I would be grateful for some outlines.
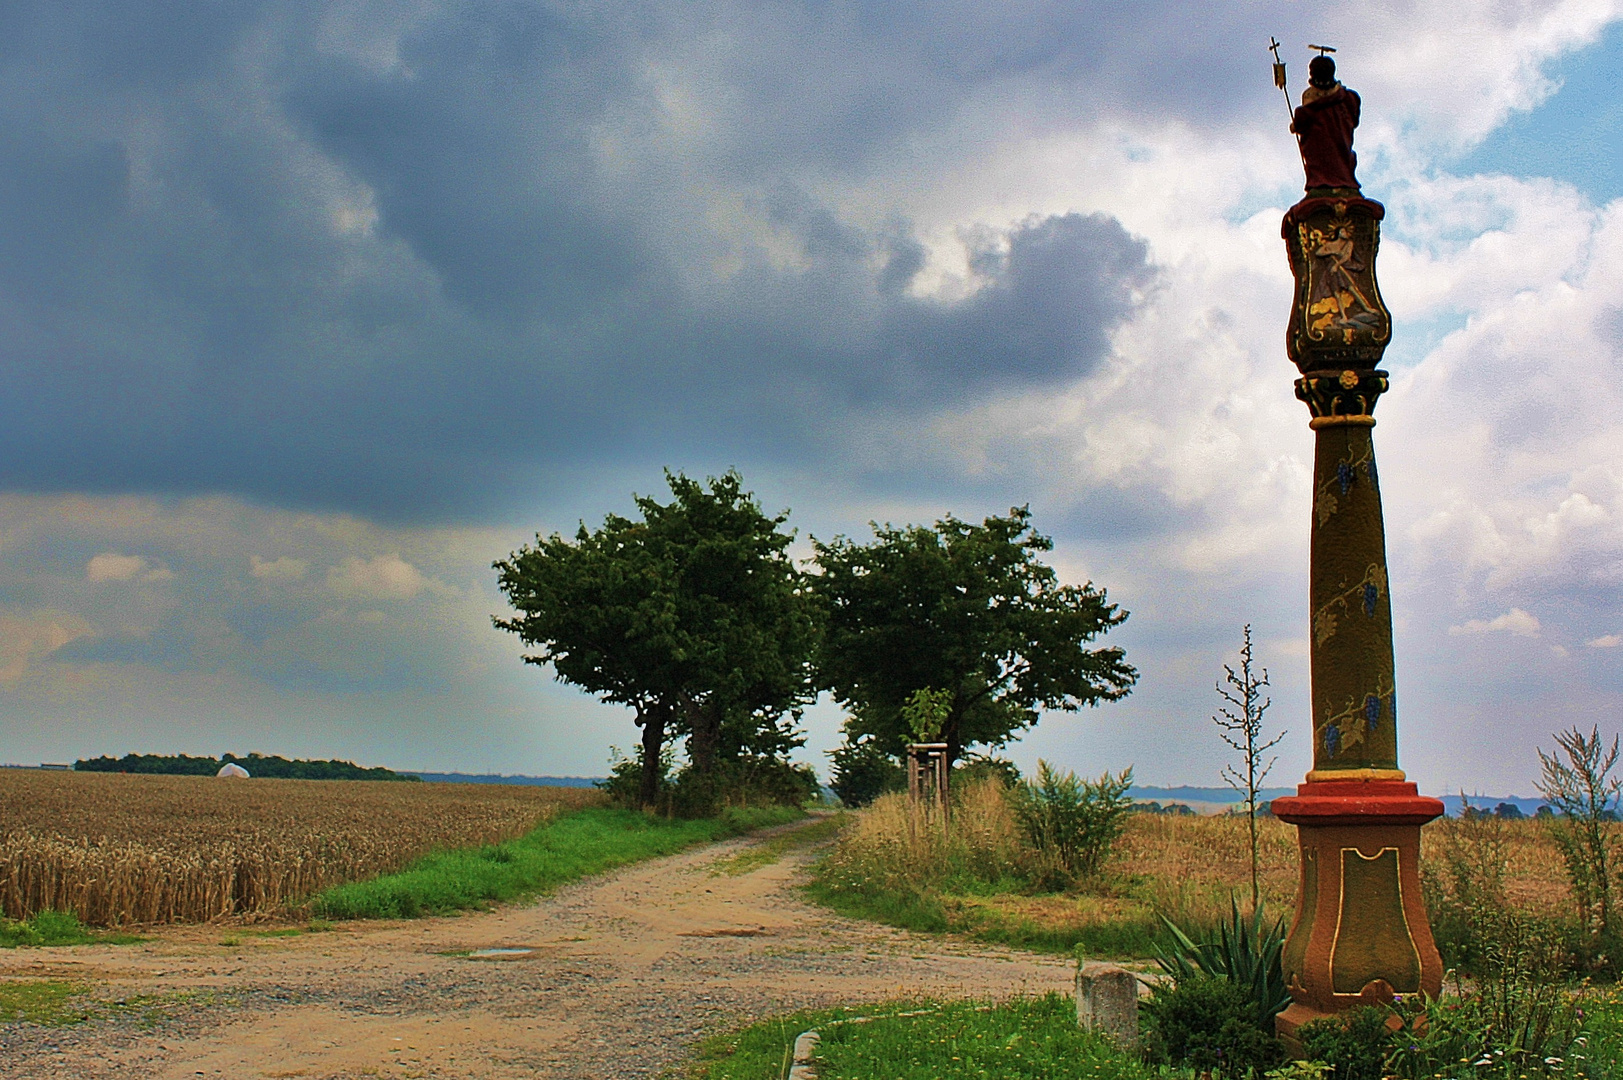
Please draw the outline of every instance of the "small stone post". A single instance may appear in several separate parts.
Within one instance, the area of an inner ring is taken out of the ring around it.
[[[1111,1037],[1124,1047],[1134,1047],[1138,1041],[1138,979],[1133,973],[1113,964],[1091,961],[1079,964],[1076,975],[1076,1004],[1078,1025],[1084,1029],[1101,1032]]]

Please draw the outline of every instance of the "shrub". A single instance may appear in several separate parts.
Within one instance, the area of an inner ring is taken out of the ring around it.
[[[811,766],[794,764],[777,756],[742,754],[735,758],[719,760],[710,772],[701,772],[690,766],[677,775],[664,797],[663,809],[677,817],[692,818],[712,817],[730,808],[784,806],[799,807],[819,792],[821,786]]]
[[[1343,1016],[1310,1022],[1300,1029],[1299,1036],[1305,1056],[1329,1066],[1324,1080],[1381,1080],[1386,1074],[1385,1065],[1393,1034],[1386,1023],[1391,1014],[1386,1008],[1370,1006],[1353,1010]]]
[[[1239,1080],[1253,1072],[1258,1075],[1282,1062],[1285,1056],[1283,1046],[1275,1036],[1257,1026],[1255,1005],[1243,988],[1227,979],[1195,974],[1156,988],[1141,1008],[1145,1024],[1145,1045],[1147,1056],[1157,1063],[1185,1067]]]
[[[656,801],[650,809],[668,816],[687,818],[712,817],[731,807],[800,806],[822,789],[810,766],[796,765],[776,756],[744,754],[719,761],[710,773],[701,773],[689,765],[673,778],[669,776],[674,760],[674,750],[669,745],[662,750]],[[642,746],[638,746],[628,758],[612,747],[610,776],[597,784],[617,806],[633,809],[641,809]]]
[[[854,742],[848,742],[829,753],[832,763],[830,787],[847,807],[856,808],[866,806],[883,794],[902,790],[905,786],[905,772],[894,757],[883,752],[870,739]]]
[[[1065,888],[1097,870],[1124,829],[1132,803],[1126,794],[1132,783],[1131,767],[1114,777],[1108,771],[1095,781],[1080,780],[1073,772],[1057,773],[1046,761],[1040,760],[1036,781],[1025,781],[1012,790],[1011,804],[1018,821],[1039,856],[1038,885],[1048,888]]]
[[[1592,967],[1615,975],[1619,966],[1620,935],[1613,912],[1614,877],[1618,869],[1616,842],[1611,825],[1617,821],[1616,807],[1623,781],[1611,774],[1620,757],[1617,737],[1608,749],[1603,745],[1596,727],[1587,738],[1577,727],[1554,736],[1559,751],[1551,756],[1539,751],[1543,774],[1537,786],[1555,812],[1545,820],[1566,864],[1579,920],[1586,935],[1584,960]]]
[[[597,782],[595,786],[606,794],[614,805],[632,809],[641,808],[641,778],[644,749],[640,744],[635,747],[631,756],[626,756],[615,746],[610,747],[610,776]],[[670,782],[669,775],[674,763],[675,748],[668,744],[662,747],[657,788],[659,804],[668,801]]]
[[[68,945],[89,943],[95,940],[71,911],[44,910],[37,913],[31,919],[14,921],[0,918],[0,947]]]
[[[951,775],[949,785],[954,787],[994,780],[1006,791],[1012,789],[1022,781],[1020,769],[1011,760],[988,755],[968,754],[959,760]]]
[[[1387,1064],[1395,1075],[1413,1080],[1426,1080],[1464,1060],[1494,1066],[1495,1071],[1476,1075],[1541,1075],[1550,1059],[1566,1059],[1583,1032],[1579,1004],[1563,983],[1569,957],[1550,925],[1507,909],[1484,906],[1472,909],[1473,933],[1482,946],[1475,989],[1469,990],[1456,978],[1455,993],[1446,998],[1400,1003],[1398,1013],[1404,1024]]]
[[[1442,824],[1440,857],[1423,865],[1423,888],[1433,932],[1446,964],[1473,973],[1480,963],[1484,946],[1480,939],[1480,921],[1472,913],[1490,909],[1502,909],[1508,906],[1505,882],[1508,842],[1503,818],[1480,812],[1466,798],[1460,819]]]
[[[1261,906],[1254,910],[1249,918],[1242,916],[1232,896],[1230,920],[1218,928],[1217,935],[1198,943],[1164,915],[1161,920],[1171,939],[1170,950],[1156,953],[1159,965],[1176,981],[1188,981],[1200,976],[1224,979],[1236,985],[1251,1004],[1253,1021],[1261,1030],[1272,1032],[1274,1017],[1291,1003],[1280,964],[1286,929],[1282,920],[1267,925]]]

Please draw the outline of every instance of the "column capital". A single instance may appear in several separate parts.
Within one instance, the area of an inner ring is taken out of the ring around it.
[[[1312,416],[1309,426],[1315,429],[1335,425],[1374,426],[1373,410],[1378,396],[1389,388],[1388,373],[1380,370],[1347,368],[1338,370],[1322,370],[1309,372],[1295,382],[1296,396],[1308,405]]]

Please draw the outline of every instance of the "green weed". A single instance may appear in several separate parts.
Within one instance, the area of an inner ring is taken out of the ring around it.
[[[66,1027],[97,1019],[132,1014],[146,1027],[163,1017],[168,1006],[191,999],[193,994],[144,995],[115,999],[94,998],[91,985],[82,982],[58,980],[23,980],[0,982],[0,1024],[26,1023],[44,1027]]]
[[[601,808],[589,809],[548,822],[522,837],[505,843],[432,854],[420,859],[399,872],[370,880],[341,885],[318,894],[310,903],[311,911],[325,919],[410,918],[488,906],[492,902],[512,901],[550,892],[565,883],[644,859],[671,854],[697,844],[800,818],[804,812],[791,807],[730,809],[714,819],[680,820],[651,817],[632,810]]]
[[[797,1034],[812,1028],[819,1030],[818,1075],[826,1080],[980,1080],[989,1076],[1005,1080],[1142,1080],[1191,1077],[1187,1071],[1154,1069],[1141,1064],[1137,1054],[1125,1052],[1106,1039],[1077,1028],[1073,1001],[1061,995],[988,1005],[971,1002],[916,1002],[866,1010],[866,1023],[852,1010],[807,1011],[767,1020],[735,1033],[711,1038],[699,1046],[699,1060],[687,1069],[690,1080],[778,1080],[785,1074]]]
[[[99,932],[87,929],[72,912],[48,911],[40,912],[28,920],[12,920],[0,919],[0,948],[93,944],[128,944],[145,940],[135,935]]]
[[[88,986],[83,983],[53,980],[31,980],[0,983],[0,1022],[9,1023],[22,1022],[45,1026],[64,1026],[81,1022],[90,1016],[79,1000],[88,992]]]

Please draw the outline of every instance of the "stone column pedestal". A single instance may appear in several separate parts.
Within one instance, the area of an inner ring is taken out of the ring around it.
[[[1347,779],[1311,780],[1299,786],[1297,795],[1275,799],[1271,807],[1279,818],[1298,827],[1301,863],[1299,904],[1282,959],[1283,972],[1294,1003],[1276,1018],[1276,1030],[1295,1054],[1301,1050],[1295,1034],[1302,1024],[1363,1004],[1389,1003],[1395,995],[1439,994],[1444,972],[1421,897],[1419,870],[1420,828],[1444,812],[1440,800],[1418,795],[1416,785],[1396,779]]]

